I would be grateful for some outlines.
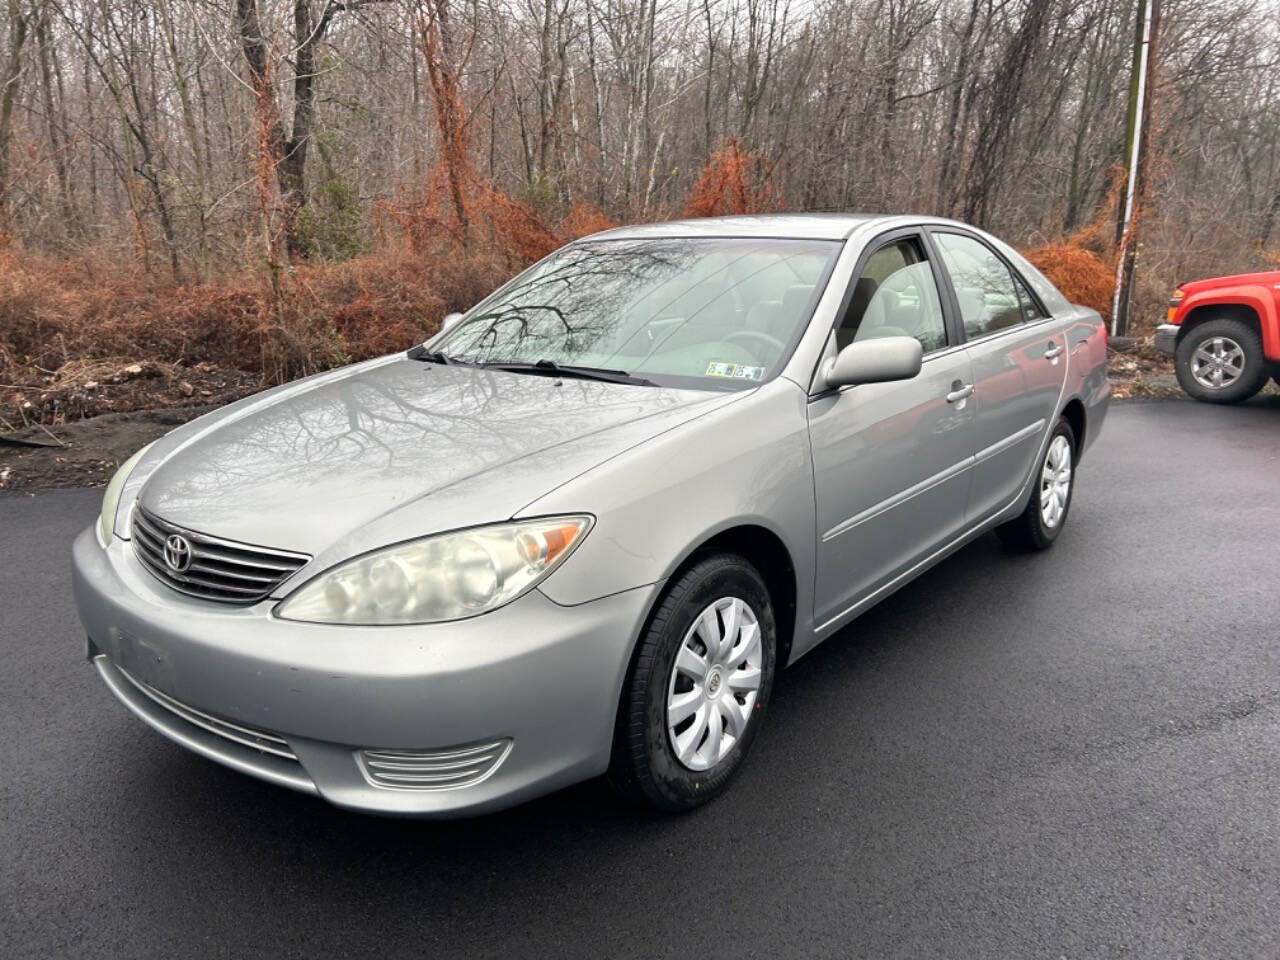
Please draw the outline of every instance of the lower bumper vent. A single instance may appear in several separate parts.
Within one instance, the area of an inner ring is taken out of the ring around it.
[[[118,671],[139,691],[161,707],[192,724],[227,740],[295,762],[297,758],[285,739],[274,734],[244,726],[198,710],[138,680],[121,668],[117,667]]]
[[[357,762],[366,780],[373,786],[402,790],[441,790],[471,786],[484,780],[494,773],[509,753],[513,742],[508,738],[485,743],[436,751],[361,750],[357,752]]]

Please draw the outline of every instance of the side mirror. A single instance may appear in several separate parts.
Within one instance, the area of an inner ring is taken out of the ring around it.
[[[893,336],[850,343],[836,357],[828,362],[823,372],[827,388],[832,389],[850,385],[907,380],[915,377],[921,370],[923,351],[920,342],[913,337]]]
[[[441,324],[441,331],[445,331],[449,329],[462,319],[464,314],[460,312],[452,312],[445,315]]]

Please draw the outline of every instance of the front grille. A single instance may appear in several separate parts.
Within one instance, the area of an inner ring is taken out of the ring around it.
[[[485,779],[493,773],[509,753],[512,743],[509,738],[486,743],[431,752],[379,750],[360,750],[357,755],[359,765],[367,781],[374,786],[406,790],[436,790],[471,786]]]
[[[149,572],[175,590],[191,596],[228,603],[249,604],[267,597],[275,587],[298,570],[311,559],[306,555],[228,541],[182,528],[156,517],[139,506],[134,510],[132,528],[136,555]],[[189,547],[189,566],[180,572],[172,568],[166,560],[166,541],[173,536],[181,536]]]
[[[157,704],[184,720],[209,732],[248,747],[296,762],[297,757],[284,739],[276,735],[234,723],[193,708],[135,678],[117,666],[120,673],[138,690]]]

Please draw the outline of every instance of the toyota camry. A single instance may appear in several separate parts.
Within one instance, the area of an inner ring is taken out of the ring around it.
[[[623,794],[663,810],[689,809],[723,792],[760,734],[777,672],[965,543],[991,530],[1019,549],[1048,549],[1067,524],[1079,463],[1101,428],[1108,402],[1105,331],[1098,313],[1072,304],[1028,261],[996,237],[957,222],[913,216],[780,215],[653,224],[607,231],[568,245],[515,278],[421,346],[265,391],[177,428],[126,461],[106,489],[99,521],[74,542],[74,589],[92,663],[109,689],[147,725],[208,759],[347,808],[401,815],[459,816],[501,807],[604,774]]]

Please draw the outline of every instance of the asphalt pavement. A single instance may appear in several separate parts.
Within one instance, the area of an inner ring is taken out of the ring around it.
[[[727,797],[683,818],[658,818],[620,806],[600,784],[586,784],[504,813],[459,823],[397,821],[356,815],[240,775],[180,749],[127,714],[86,662],[67,577],[70,539],[96,516],[101,491],[63,490],[0,499],[0,957],[792,957],[1280,957],[1280,398],[1267,397],[1235,409],[1180,402],[1118,404],[1081,470],[1068,526],[1052,552],[1020,557],[984,537],[889,599],[782,675],[753,754]]]

